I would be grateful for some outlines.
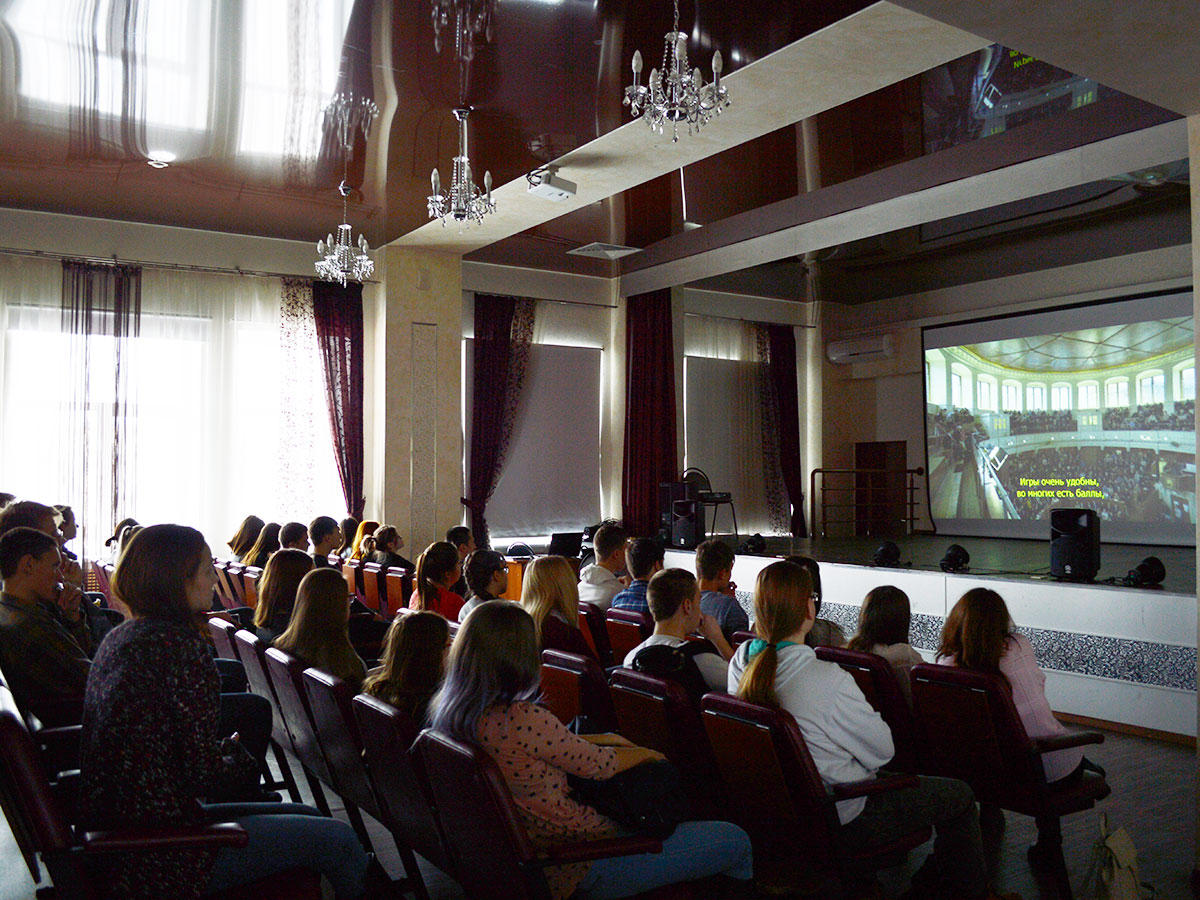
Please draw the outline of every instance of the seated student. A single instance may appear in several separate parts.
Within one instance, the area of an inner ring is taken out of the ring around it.
[[[363,685],[364,692],[390,704],[408,715],[419,729],[427,724],[429,704],[442,681],[446,653],[450,643],[449,626],[445,618],[429,611],[397,616],[393,621],[386,637],[380,666],[369,674]]]
[[[249,565],[248,557],[266,523],[260,518],[254,515],[249,515],[242,522],[233,536],[227,543],[235,559]],[[120,534],[114,534],[114,538],[118,538]],[[131,519],[131,524],[136,524]]]
[[[139,524],[134,518],[124,518],[119,521],[110,537],[105,540],[104,545],[107,549],[106,554],[107,561],[115,564],[118,558],[117,545],[126,527],[135,526]]]
[[[936,662],[1000,676],[1011,691],[1013,702],[1029,737],[1034,739],[1066,733],[1066,729],[1054,716],[1045,694],[1045,675],[1038,666],[1032,646],[1026,636],[1016,632],[1004,600],[994,590],[976,588],[965,592],[945,620]],[[1042,754],[1042,763],[1048,783],[1079,776],[1090,764],[1079,747]]]
[[[366,673],[365,665],[352,646],[348,633],[350,608],[347,584],[341,573],[333,569],[314,569],[300,581],[290,625],[272,645],[299,658],[309,665],[341,678],[357,693],[360,689]]]
[[[451,621],[457,621],[464,601],[460,595],[451,590],[451,586],[458,582],[461,574],[461,567],[457,549],[448,542],[434,542],[418,557],[414,579],[414,590],[409,603],[410,609],[436,612]]]
[[[364,556],[364,561],[377,564],[384,568],[402,568],[412,573],[416,565],[401,555],[398,551],[404,547],[404,540],[394,526],[388,525],[381,525],[373,534],[365,539],[364,546],[367,552]]]
[[[245,565],[260,568],[264,568],[271,554],[280,548],[279,536],[281,528],[280,523],[270,522],[263,526],[254,544],[242,560]]]
[[[540,659],[533,621],[519,605],[509,603],[485,603],[471,614],[461,628],[450,650],[446,679],[433,704],[432,728],[457,740],[484,748],[498,765],[533,844],[538,847],[556,843],[612,837],[622,834],[616,823],[571,797],[567,775],[603,780],[648,760],[663,759],[659,753],[631,745],[617,735],[576,736],[547,710],[537,705],[540,688]],[[746,833],[726,822],[684,822],[663,843],[662,852],[551,866],[545,869],[552,900],[625,897],[653,890],[663,885],[723,874],[746,883],[752,876],[752,851]]]
[[[280,548],[297,549],[307,553],[309,542],[309,534],[308,529],[304,524],[297,522],[288,522],[281,527],[279,534]]]
[[[533,619],[541,650],[551,649],[592,658],[597,658],[580,630],[577,585],[574,572],[565,558],[560,556],[548,556],[535,559],[525,569],[522,584],[521,605]]]
[[[350,560],[363,560],[369,549],[365,546],[369,537],[380,527],[380,523],[372,520],[362,520],[357,528],[348,558]]]
[[[635,661],[643,649],[658,646],[666,646],[683,650],[693,659],[709,690],[725,692],[728,678],[728,661],[734,653],[714,619],[701,611],[698,582],[691,573],[683,569],[667,569],[659,572],[650,579],[647,593],[650,611],[655,621],[654,633],[627,654],[623,666],[636,669]],[[698,631],[712,644],[712,649],[699,642],[689,641],[687,636]]]
[[[446,542],[455,546],[459,556],[460,564],[464,563],[467,556],[478,548],[469,527],[461,525],[450,528],[446,534]],[[463,575],[450,589],[461,596],[465,596],[469,588]]]
[[[342,539],[340,528],[336,520],[328,516],[318,516],[309,525],[309,535],[313,546],[312,557],[314,568],[327,568],[333,566],[328,557],[336,551]]]
[[[610,608],[631,610],[641,612],[649,612],[646,596],[647,586],[652,576],[663,568],[664,552],[662,545],[658,541],[647,538],[637,538],[631,542],[625,552],[627,569],[633,580],[630,585],[616,594]]]
[[[625,569],[625,549],[629,539],[627,530],[618,522],[604,522],[593,535],[593,544],[596,561],[582,570],[579,579],[579,599],[605,611],[611,606],[613,599],[632,580],[627,576],[618,575]]]
[[[872,778],[892,757],[895,749],[889,728],[867,701],[851,676],[835,664],[821,661],[804,641],[816,618],[810,577],[805,569],[785,560],[766,566],[758,576],[755,593],[755,629],[759,637],[738,647],[729,669],[729,689],[748,701],[785,710],[795,718],[824,784],[832,785]],[[913,896],[941,896],[963,900],[991,898],[973,793],[967,784],[954,779],[919,776],[917,787],[837,802],[836,809],[841,826],[840,839],[850,849],[880,844],[927,824],[936,829],[934,851],[916,881],[938,877],[944,882],[945,894],[932,891]]]
[[[235,819],[249,834],[249,845],[239,849],[162,851],[106,854],[99,860],[107,896],[148,900],[196,898],[298,867],[311,868],[329,879],[337,898],[356,898],[365,891],[368,859],[350,827],[301,804],[264,803],[202,806],[203,799],[237,792],[231,789],[257,780],[258,765],[220,725],[217,677],[204,643],[192,625],[193,616],[207,611],[216,580],[209,549],[199,531],[175,525],[154,525],[137,534],[113,576],[111,583],[135,617],[113,630],[98,651],[88,680],[80,745],[80,820],[90,829],[180,826]]]
[[[314,568],[312,558],[306,553],[298,549],[284,548],[272,555],[258,580],[257,589],[257,603],[254,614],[255,633],[265,644],[270,644],[288,629],[301,580]]]
[[[335,552],[344,560],[349,559],[353,551],[354,540],[357,534],[360,522],[356,517],[348,516],[341,521],[340,528],[342,537],[340,545]]]
[[[90,658],[94,645],[81,604],[85,602],[82,592],[73,585],[63,583],[60,569],[61,558],[57,540],[41,531],[30,527],[16,527],[0,536],[0,576],[3,580],[3,593],[0,597],[0,667],[18,703],[24,708],[36,711],[43,705],[82,697],[91,665]]]
[[[60,548],[65,558],[74,560],[79,559],[77,555],[65,546],[78,535],[78,530],[74,512],[70,505],[60,504],[55,504],[53,508],[57,514]]]
[[[910,605],[908,596],[897,587],[886,585],[874,588],[866,595],[860,610],[859,631],[847,644],[848,649],[877,654],[885,658],[892,667],[905,698],[911,703],[910,669],[924,661],[923,657],[909,645]]]
[[[819,618],[821,606],[822,592],[819,565],[816,560],[805,556],[790,556],[785,560],[798,565],[807,571],[810,577],[814,605],[818,617],[806,637],[806,644],[811,647],[821,646],[844,647],[846,643],[845,634],[839,626],[830,620]]]
[[[749,617],[736,597],[736,586],[731,582],[734,559],[733,550],[724,541],[710,540],[701,543],[696,549],[696,572],[701,593],[701,611],[715,619],[726,639],[731,641],[734,632],[749,629]]]
[[[508,586],[508,567],[505,558],[495,550],[477,549],[466,558],[463,575],[469,587],[470,595],[460,610],[457,621],[462,622],[473,609],[485,602],[498,599]]]

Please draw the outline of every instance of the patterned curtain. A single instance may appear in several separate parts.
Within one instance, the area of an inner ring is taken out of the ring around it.
[[[471,530],[479,547],[491,547],[485,512],[499,479],[510,443],[528,367],[535,317],[535,303],[532,299],[478,294],[475,298],[474,377],[470,464],[468,479],[469,496],[461,501],[470,511]]]
[[[312,498],[317,495],[317,481],[312,463],[319,455],[316,448],[317,420],[318,408],[315,401],[325,390],[311,363],[319,355],[313,302],[312,279],[284,277],[282,281],[279,339],[280,353],[280,371],[288,374],[280,380],[280,432],[287,440],[278,441],[276,451],[276,478],[279,497]]]
[[[664,289],[628,298],[626,321],[626,421],[623,466],[622,502],[624,524],[632,535],[647,536],[655,534],[658,528],[658,484],[677,480],[679,475],[676,448],[676,418],[673,333],[670,289]]]
[[[80,526],[80,546],[87,546],[86,526],[89,520],[105,522],[110,534],[129,500],[125,493],[134,467],[134,423],[127,414],[131,405],[129,376],[130,340],[139,335],[141,312],[141,267],[125,265],[97,265],[64,260],[62,294],[62,332],[70,336],[68,360],[63,361],[71,373],[71,389],[63,422],[65,445],[74,449],[66,457],[68,469],[63,482]]]
[[[807,534],[804,515],[804,482],[800,448],[796,348],[794,331],[791,325],[757,323],[757,357],[763,364],[760,369],[762,380],[760,393],[763,419],[763,458],[768,506],[773,530],[804,538]]]
[[[364,345],[362,284],[351,284],[345,287],[327,282],[312,282],[312,296],[316,335],[323,366],[327,404],[334,439],[336,459],[348,512],[357,518],[362,519],[365,503],[364,466]]]

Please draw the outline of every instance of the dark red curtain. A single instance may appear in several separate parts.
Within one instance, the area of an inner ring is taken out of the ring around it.
[[[364,345],[362,284],[350,284],[345,287],[330,282],[314,281],[312,288],[314,316],[318,345],[322,360],[327,404],[334,440],[335,455],[348,513],[362,519],[365,503],[364,472]]]
[[[468,497],[463,499],[470,512],[470,527],[478,547],[490,547],[486,517],[486,507],[498,481],[503,459],[508,380],[513,353],[512,330],[517,301],[514,297],[477,294],[475,298],[473,356],[474,376]]]
[[[658,530],[658,484],[676,481],[679,475],[676,451],[676,415],[673,338],[670,289],[664,289],[628,298],[626,317],[626,418],[624,442],[622,500],[624,525],[632,535],[653,536]]]
[[[804,477],[801,459],[799,427],[796,347],[794,329],[791,325],[769,324],[767,328],[769,348],[768,374],[772,385],[772,399],[776,405],[775,418],[778,425],[779,461],[791,508],[790,527],[793,535],[804,538],[807,534],[804,513]]]

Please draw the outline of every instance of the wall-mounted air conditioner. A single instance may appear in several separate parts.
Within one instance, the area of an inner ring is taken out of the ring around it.
[[[879,335],[829,342],[826,347],[827,359],[832,363],[842,365],[890,359],[895,353],[894,337],[890,334]]]

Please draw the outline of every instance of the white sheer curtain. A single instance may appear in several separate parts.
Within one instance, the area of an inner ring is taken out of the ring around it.
[[[145,269],[142,278],[141,335],[130,340],[128,405],[137,464],[131,482],[125,485],[127,508],[117,512],[146,524],[170,521],[201,528],[217,554],[244,515],[253,513],[272,521],[308,521],[317,514],[339,515],[344,508],[329,432],[316,355],[284,366],[280,336],[280,280]],[[4,321],[3,389],[0,393],[0,489],[48,503],[71,502],[64,459],[74,450],[59,438],[60,411],[70,394],[66,361],[69,338],[60,330],[61,268],[58,262],[0,257],[0,321]],[[311,434],[285,423],[285,389],[295,383],[319,386],[308,396],[292,400],[313,408]],[[77,509],[90,523],[87,555],[99,554],[108,510]],[[93,372],[103,365],[104,347],[94,348]],[[311,471],[311,479],[295,479],[296,470]],[[288,455],[288,466],[280,466],[281,455]]]
[[[761,364],[756,358],[756,332],[753,323],[688,314],[684,319],[684,350],[685,466],[701,468],[709,477],[714,491],[730,491],[737,511],[740,535],[772,533],[763,468],[762,431]],[[726,519],[727,508],[718,508],[720,531],[732,528],[732,519]]]

